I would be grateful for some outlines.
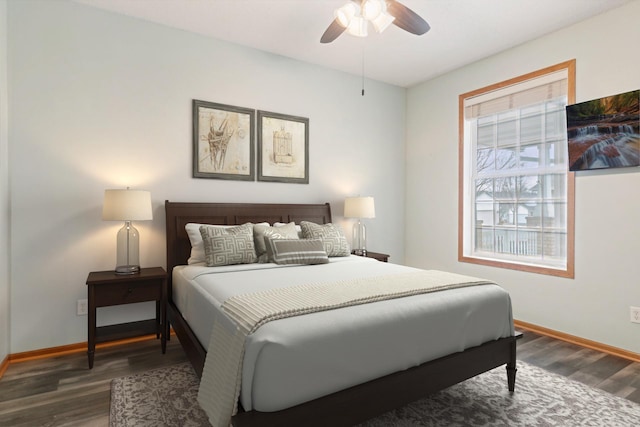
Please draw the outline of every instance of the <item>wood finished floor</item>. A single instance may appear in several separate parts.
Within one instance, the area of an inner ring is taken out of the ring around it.
[[[97,427],[108,426],[110,398],[110,382],[114,378],[187,361],[179,343],[175,337],[168,342],[166,355],[161,354],[158,342],[154,340],[96,350],[94,369],[88,370],[86,353],[80,353],[32,361],[11,364],[0,381],[0,426],[86,426]],[[524,337],[518,341],[518,359],[633,401],[640,404],[640,364],[525,331]]]
[[[93,369],[88,369],[88,360],[85,352],[38,360],[13,363],[9,366],[0,382],[0,426],[25,427],[56,426],[109,426],[110,384],[112,379],[144,371],[188,361],[176,337],[167,342],[166,354],[162,355],[158,339],[145,341],[96,350]]]

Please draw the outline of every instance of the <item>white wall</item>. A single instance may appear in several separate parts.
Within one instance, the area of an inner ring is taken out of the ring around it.
[[[576,246],[575,279],[571,280],[457,262],[458,128],[458,95],[476,89],[574,58],[577,69],[576,98],[579,102],[640,88],[640,58],[637,54],[637,43],[640,38],[640,2],[633,2],[623,7],[460,69],[409,89],[407,96],[407,125],[406,250],[405,262],[410,265],[455,271],[496,280],[512,294],[514,317],[520,320],[635,352],[640,354],[640,325],[629,322],[629,305],[640,306],[640,199],[637,194],[640,183],[640,169],[577,173],[576,178]]]
[[[9,310],[10,280],[9,257],[9,240],[10,236],[9,221],[9,181],[8,150],[7,75],[7,4],[5,0],[0,0],[0,363],[9,353]]]
[[[86,316],[76,317],[76,299],[87,297],[85,283],[88,271],[113,269],[115,261],[115,237],[120,224],[100,221],[103,189],[131,187],[151,190],[154,207],[154,221],[137,223],[141,236],[141,266],[165,265],[164,200],[185,201],[331,203],[335,221],[349,228],[352,222],[342,218],[344,196],[360,194],[375,196],[377,218],[368,222],[370,250],[389,253],[394,261],[401,262],[403,258],[405,89],[369,81],[365,98],[360,95],[360,76],[354,76],[65,1],[9,2],[9,126],[12,232],[11,353],[86,341]],[[310,185],[191,179],[192,98],[300,116],[310,118]],[[152,313],[152,304],[100,313],[103,323],[120,322]]]

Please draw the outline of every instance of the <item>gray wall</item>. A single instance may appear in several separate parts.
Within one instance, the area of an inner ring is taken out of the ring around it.
[[[631,46],[640,36],[634,17],[640,16],[639,1],[437,78],[408,90],[367,81],[367,95],[361,98],[359,77],[63,1],[0,2],[0,35],[4,35],[4,7],[8,8],[8,54],[0,43],[0,231],[7,231],[11,212],[10,264],[7,232],[0,239],[0,283],[0,355],[86,341],[86,316],[75,316],[75,300],[86,297],[85,277],[89,271],[114,268],[117,224],[100,220],[103,189],[130,186],[152,191],[155,220],[136,224],[141,233],[141,265],[165,265],[163,201],[294,202],[331,202],[336,221],[348,229],[352,222],[342,218],[343,199],[350,194],[373,195],[376,199],[377,219],[368,221],[370,250],[391,253],[392,261],[471,274],[495,280],[510,290],[518,319],[640,353],[640,325],[629,323],[628,305],[639,305],[640,201],[635,195],[640,182],[638,169],[578,174],[576,188],[576,278],[572,280],[457,263],[457,104],[458,94],[576,57],[578,102],[638,88],[640,61]],[[195,99],[310,117],[311,184],[305,185],[191,179],[191,100]],[[114,323],[151,315],[153,308],[146,304],[100,311],[101,323]],[[3,85],[4,69],[8,70],[8,85]]]
[[[7,104],[8,100],[7,91],[7,47],[6,43],[7,37],[7,4],[5,0],[0,0],[0,362],[2,362],[9,353],[9,313],[10,309],[9,302],[10,289],[9,254],[10,225],[9,212],[9,177],[8,154],[8,111]]]
[[[389,253],[394,261],[403,262],[405,89],[368,81],[366,97],[361,97],[358,77],[65,1],[33,1],[8,3],[9,133],[11,177],[11,353],[86,341],[86,316],[76,316],[76,299],[85,298],[87,272],[114,268],[116,233],[121,224],[101,221],[103,189],[128,187],[151,190],[155,219],[135,224],[141,233],[141,265],[146,266],[165,265],[164,200],[187,201],[312,203],[331,202],[334,219],[349,231],[353,221],[342,218],[344,197],[351,195],[374,195],[377,217],[368,221],[370,250]],[[310,185],[195,179],[191,178],[192,98],[306,117],[310,120]],[[116,323],[153,314],[153,303],[98,310],[99,323]]]
[[[636,168],[624,170],[576,173],[575,279],[571,280],[457,262],[458,128],[458,95],[479,88],[574,58],[577,70],[576,101],[580,102],[640,88],[640,62],[635,45],[640,38],[640,26],[636,24],[640,13],[640,2],[636,1],[604,14],[452,72],[407,90],[407,113],[406,262],[413,266],[450,270],[495,280],[509,290],[513,300],[515,318],[541,326],[635,352],[640,354],[640,324],[630,323],[629,306],[640,306],[640,197],[640,170]]]

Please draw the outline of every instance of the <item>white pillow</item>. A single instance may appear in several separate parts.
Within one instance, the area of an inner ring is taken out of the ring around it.
[[[202,237],[200,231],[200,226],[204,224],[194,223],[188,223],[185,225],[185,229],[188,235],[191,245],[191,251],[190,258],[186,261],[189,265],[197,263],[205,262],[205,258],[204,245]],[[218,226],[221,227],[228,227],[226,226]]]
[[[194,223],[186,223],[185,228],[191,244],[191,252],[190,257],[187,262],[188,265],[206,262],[204,244],[200,230],[200,226],[205,225],[212,227],[225,228],[236,227],[236,225],[217,225]],[[270,225],[265,222],[264,223],[260,223],[260,225]]]
[[[298,235],[298,238],[302,238],[302,230],[300,225],[293,222],[287,223],[283,223],[277,222],[273,224],[273,227],[277,227],[290,226],[293,224]]]

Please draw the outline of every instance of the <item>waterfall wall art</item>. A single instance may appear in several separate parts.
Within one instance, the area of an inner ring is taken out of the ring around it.
[[[636,90],[567,106],[566,111],[568,145],[569,167],[570,171],[574,171],[640,166],[640,90]]]

